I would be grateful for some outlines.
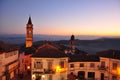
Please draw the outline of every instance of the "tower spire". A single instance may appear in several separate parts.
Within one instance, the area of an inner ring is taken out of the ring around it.
[[[27,25],[26,23],[26,47],[31,47],[33,44],[33,26],[30,15],[29,18]]]
[[[27,25],[28,24],[32,24],[31,17],[30,15],[29,18]]]

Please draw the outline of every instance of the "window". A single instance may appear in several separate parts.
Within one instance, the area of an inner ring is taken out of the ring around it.
[[[115,70],[117,69],[117,63],[113,63],[112,66],[114,71]]]
[[[48,63],[48,69],[51,70],[52,70],[52,62],[50,60]]]
[[[7,52],[5,55],[5,58],[9,57],[8,56]]]
[[[84,64],[82,63],[80,63],[80,67],[84,67]]]
[[[95,64],[94,63],[90,63],[90,67],[93,68],[95,67]]]
[[[35,62],[34,64],[34,68],[40,69],[43,68],[42,62]]]
[[[101,61],[101,67],[105,67],[105,61]]]
[[[64,61],[61,61],[60,64],[61,68],[64,68]]]
[[[117,76],[112,76],[112,80],[117,80]]]
[[[104,80],[105,75],[103,74],[105,73],[101,73],[101,79],[99,80]]]
[[[88,78],[90,78],[94,79],[95,77],[95,72],[88,72]]]
[[[74,64],[70,64],[70,68],[74,68]]]

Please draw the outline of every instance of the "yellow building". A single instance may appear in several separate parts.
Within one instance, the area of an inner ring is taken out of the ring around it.
[[[35,51],[38,51],[34,54],[33,55],[31,58],[31,76],[32,80],[40,79],[41,80],[65,80],[67,79],[68,63],[68,58],[66,54],[65,54],[61,51],[55,46],[51,43],[49,42],[45,42],[43,45],[39,46],[37,50]]]
[[[0,42],[0,80],[8,80],[14,78],[16,74],[17,76],[18,73],[18,50],[14,47],[10,45],[6,44],[2,42]]]
[[[100,53],[99,54],[89,55],[83,55],[79,54],[73,55],[69,55],[69,61],[68,74],[72,73],[77,76],[78,79],[93,80],[120,80],[120,51],[118,50],[109,50],[105,51],[98,52]]]
[[[104,80],[106,79],[111,80],[120,80],[120,51],[118,50],[105,50],[107,51],[102,51],[97,54],[100,56],[100,65],[101,65],[99,69],[99,70],[101,74],[104,78]]]
[[[100,62],[100,60],[98,56],[94,55],[84,55],[78,54],[76,55],[69,55],[69,59],[70,57],[69,61],[68,74],[72,73],[77,76],[77,79],[84,80],[88,80],[86,79],[91,80],[100,80],[100,75],[96,75],[99,74],[100,71],[98,70],[98,66]]]

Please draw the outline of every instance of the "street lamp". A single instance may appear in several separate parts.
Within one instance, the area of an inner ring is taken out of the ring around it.
[[[42,80],[44,80],[45,79],[45,75],[43,74],[42,76]]]
[[[56,73],[59,73],[61,70],[60,66],[56,66]]]
[[[45,75],[42,75],[42,78],[45,78]]]
[[[30,68],[30,66],[27,66],[28,71]]]
[[[120,77],[120,67],[118,67],[117,69],[117,73]]]
[[[34,73],[32,76],[32,80],[35,80],[35,76],[36,77]]]

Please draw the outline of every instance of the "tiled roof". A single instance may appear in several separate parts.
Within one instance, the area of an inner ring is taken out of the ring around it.
[[[111,50],[100,51],[102,52],[97,52],[97,55],[103,57],[109,58],[120,59],[120,50],[115,50],[109,49]]]
[[[7,44],[1,41],[0,42],[0,52],[8,52],[12,51],[17,50],[17,47],[13,46],[14,45]]]
[[[95,55],[87,55],[78,54],[74,55],[69,55],[69,62],[99,62],[100,60],[99,56]]]
[[[50,47],[54,45],[52,44],[51,46],[51,43],[47,42],[49,43],[44,43],[42,47],[40,48],[38,48],[37,52],[35,54],[34,53],[32,57],[36,57],[45,58],[56,58],[67,57],[67,55],[63,52],[56,48],[53,48],[56,46],[52,47]],[[48,46],[48,44],[49,44],[49,45]]]
[[[54,47],[58,48],[58,47],[49,41],[45,41],[43,42],[38,44],[38,43],[34,45],[31,47],[26,48],[26,46],[24,45],[20,47],[19,52],[22,53],[20,52],[25,52],[25,55],[29,54],[33,54],[39,50],[37,49],[43,46],[43,45],[47,43],[53,46]]]

